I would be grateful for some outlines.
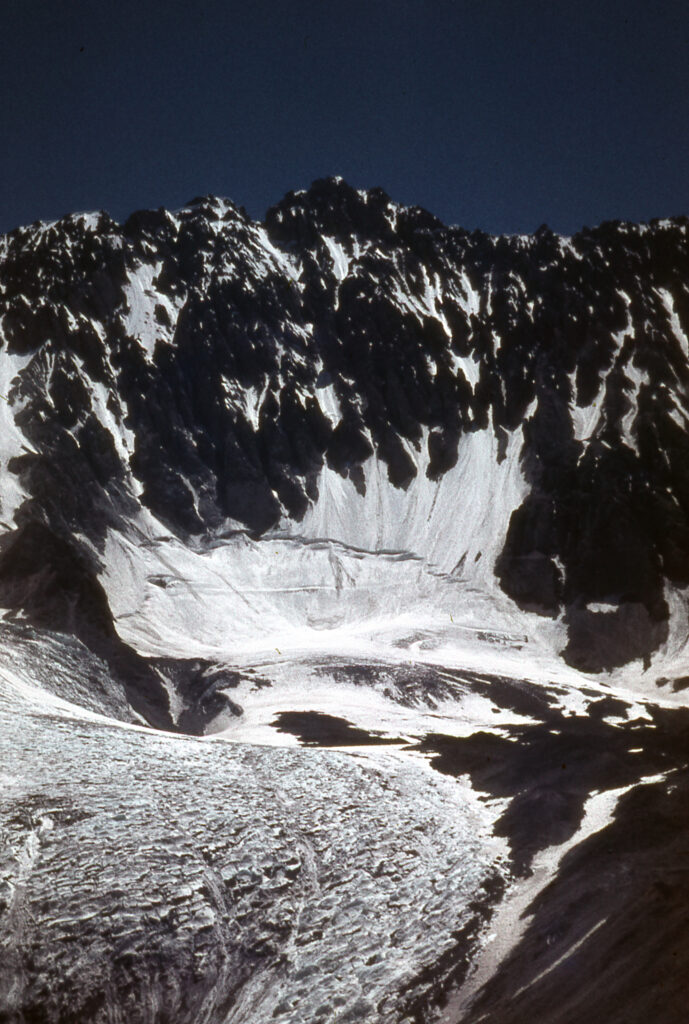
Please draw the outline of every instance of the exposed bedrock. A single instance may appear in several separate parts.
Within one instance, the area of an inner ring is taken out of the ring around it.
[[[687,769],[674,775],[670,785],[663,781],[641,786],[623,797],[612,823],[567,854],[556,877],[529,907],[530,918],[519,943],[463,1019],[468,1024],[516,1024],[530,1018],[546,1024],[575,1024],[585,1018],[639,1024],[652,1019],[669,1024],[680,1024],[686,1017],[689,946],[686,929],[689,895],[686,876]]]

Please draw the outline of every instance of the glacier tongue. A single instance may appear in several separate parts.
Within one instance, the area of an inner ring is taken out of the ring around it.
[[[274,1019],[297,1024],[347,1015],[358,1020],[399,1021],[407,1008],[428,994],[422,968],[457,945],[456,929],[476,924],[469,904],[483,894],[503,845],[490,836],[490,815],[471,792],[407,759],[383,752],[356,754],[207,743],[84,719],[72,723],[50,708],[28,714],[0,678],[0,756],[14,766],[0,811],[5,846],[3,880],[9,894],[4,925],[0,991],[4,1013],[40,1014],[59,1021],[77,1007],[82,1019],[99,1019],[102,1006],[111,1021],[239,1021]],[[32,949],[32,976],[12,986],[23,950]],[[54,764],[49,777],[33,755],[39,747]],[[131,1007],[121,993],[126,985],[137,994]],[[60,978],[60,984],[44,989],[47,978]]]

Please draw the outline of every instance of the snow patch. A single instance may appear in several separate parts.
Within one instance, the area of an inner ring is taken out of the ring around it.
[[[10,354],[5,346],[0,352],[0,529],[11,529],[14,515],[26,496],[17,476],[8,469],[9,461],[25,452],[34,450],[17,425],[15,419],[17,413],[21,411],[21,404],[12,398],[12,384],[32,359],[31,355]]]
[[[666,289],[658,288],[656,291],[660,298],[666,311],[672,332],[679,343],[685,360],[689,360],[689,340],[682,328],[676,311],[672,294]]]
[[[347,275],[349,270],[349,259],[342,245],[333,238],[329,236],[323,236],[323,240],[329,252],[333,266],[333,273],[340,283]]]
[[[124,317],[124,325],[128,334],[135,339],[143,350],[148,362],[152,362],[157,340],[166,333],[157,320],[155,314],[155,305],[161,305],[165,307],[172,324],[176,322],[181,301],[174,302],[155,288],[153,283],[162,268],[162,260],[152,264],[142,263],[135,273],[131,275],[124,289],[127,311]]]

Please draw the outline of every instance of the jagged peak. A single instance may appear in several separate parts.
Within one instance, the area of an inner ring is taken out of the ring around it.
[[[71,238],[79,236],[110,234],[119,230],[119,226],[107,211],[101,209],[96,211],[85,211],[66,214],[58,219],[51,221],[37,220],[26,226],[18,226],[3,236],[10,244],[18,242],[22,244],[27,241],[34,243],[55,238],[61,236]]]
[[[444,225],[431,214],[419,207],[406,207],[395,203],[382,188],[356,189],[339,176],[316,179],[307,190],[290,191],[279,203],[269,209],[265,218],[266,227],[274,240],[283,244],[295,244],[311,247],[323,236],[332,237],[339,241],[345,241],[355,235],[369,240],[392,241],[396,235],[407,235],[409,231],[443,229]]]
[[[210,194],[195,197],[186,202],[184,206],[174,212],[174,216],[179,217],[202,214],[212,220],[220,220],[237,219],[247,221],[251,220],[244,207],[226,197]]]

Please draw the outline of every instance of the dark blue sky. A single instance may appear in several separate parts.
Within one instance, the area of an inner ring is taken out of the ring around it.
[[[0,230],[77,210],[104,208],[119,220],[140,206],[179,206],[195,195],[213,192],[233,198],[257,217],[291,188],[305,187],[315,178],[337,173],[357,187],[383,186],[396,200],[423,205],[447,222],[494,232],[532,231],[544,221],[564,233],[611,218],[638,220],[689,212],[689,6],[685,0],[579,0],[571,3],[535,0],[371,0],[367,2],[234,0],[2,0],[0,19]]]

